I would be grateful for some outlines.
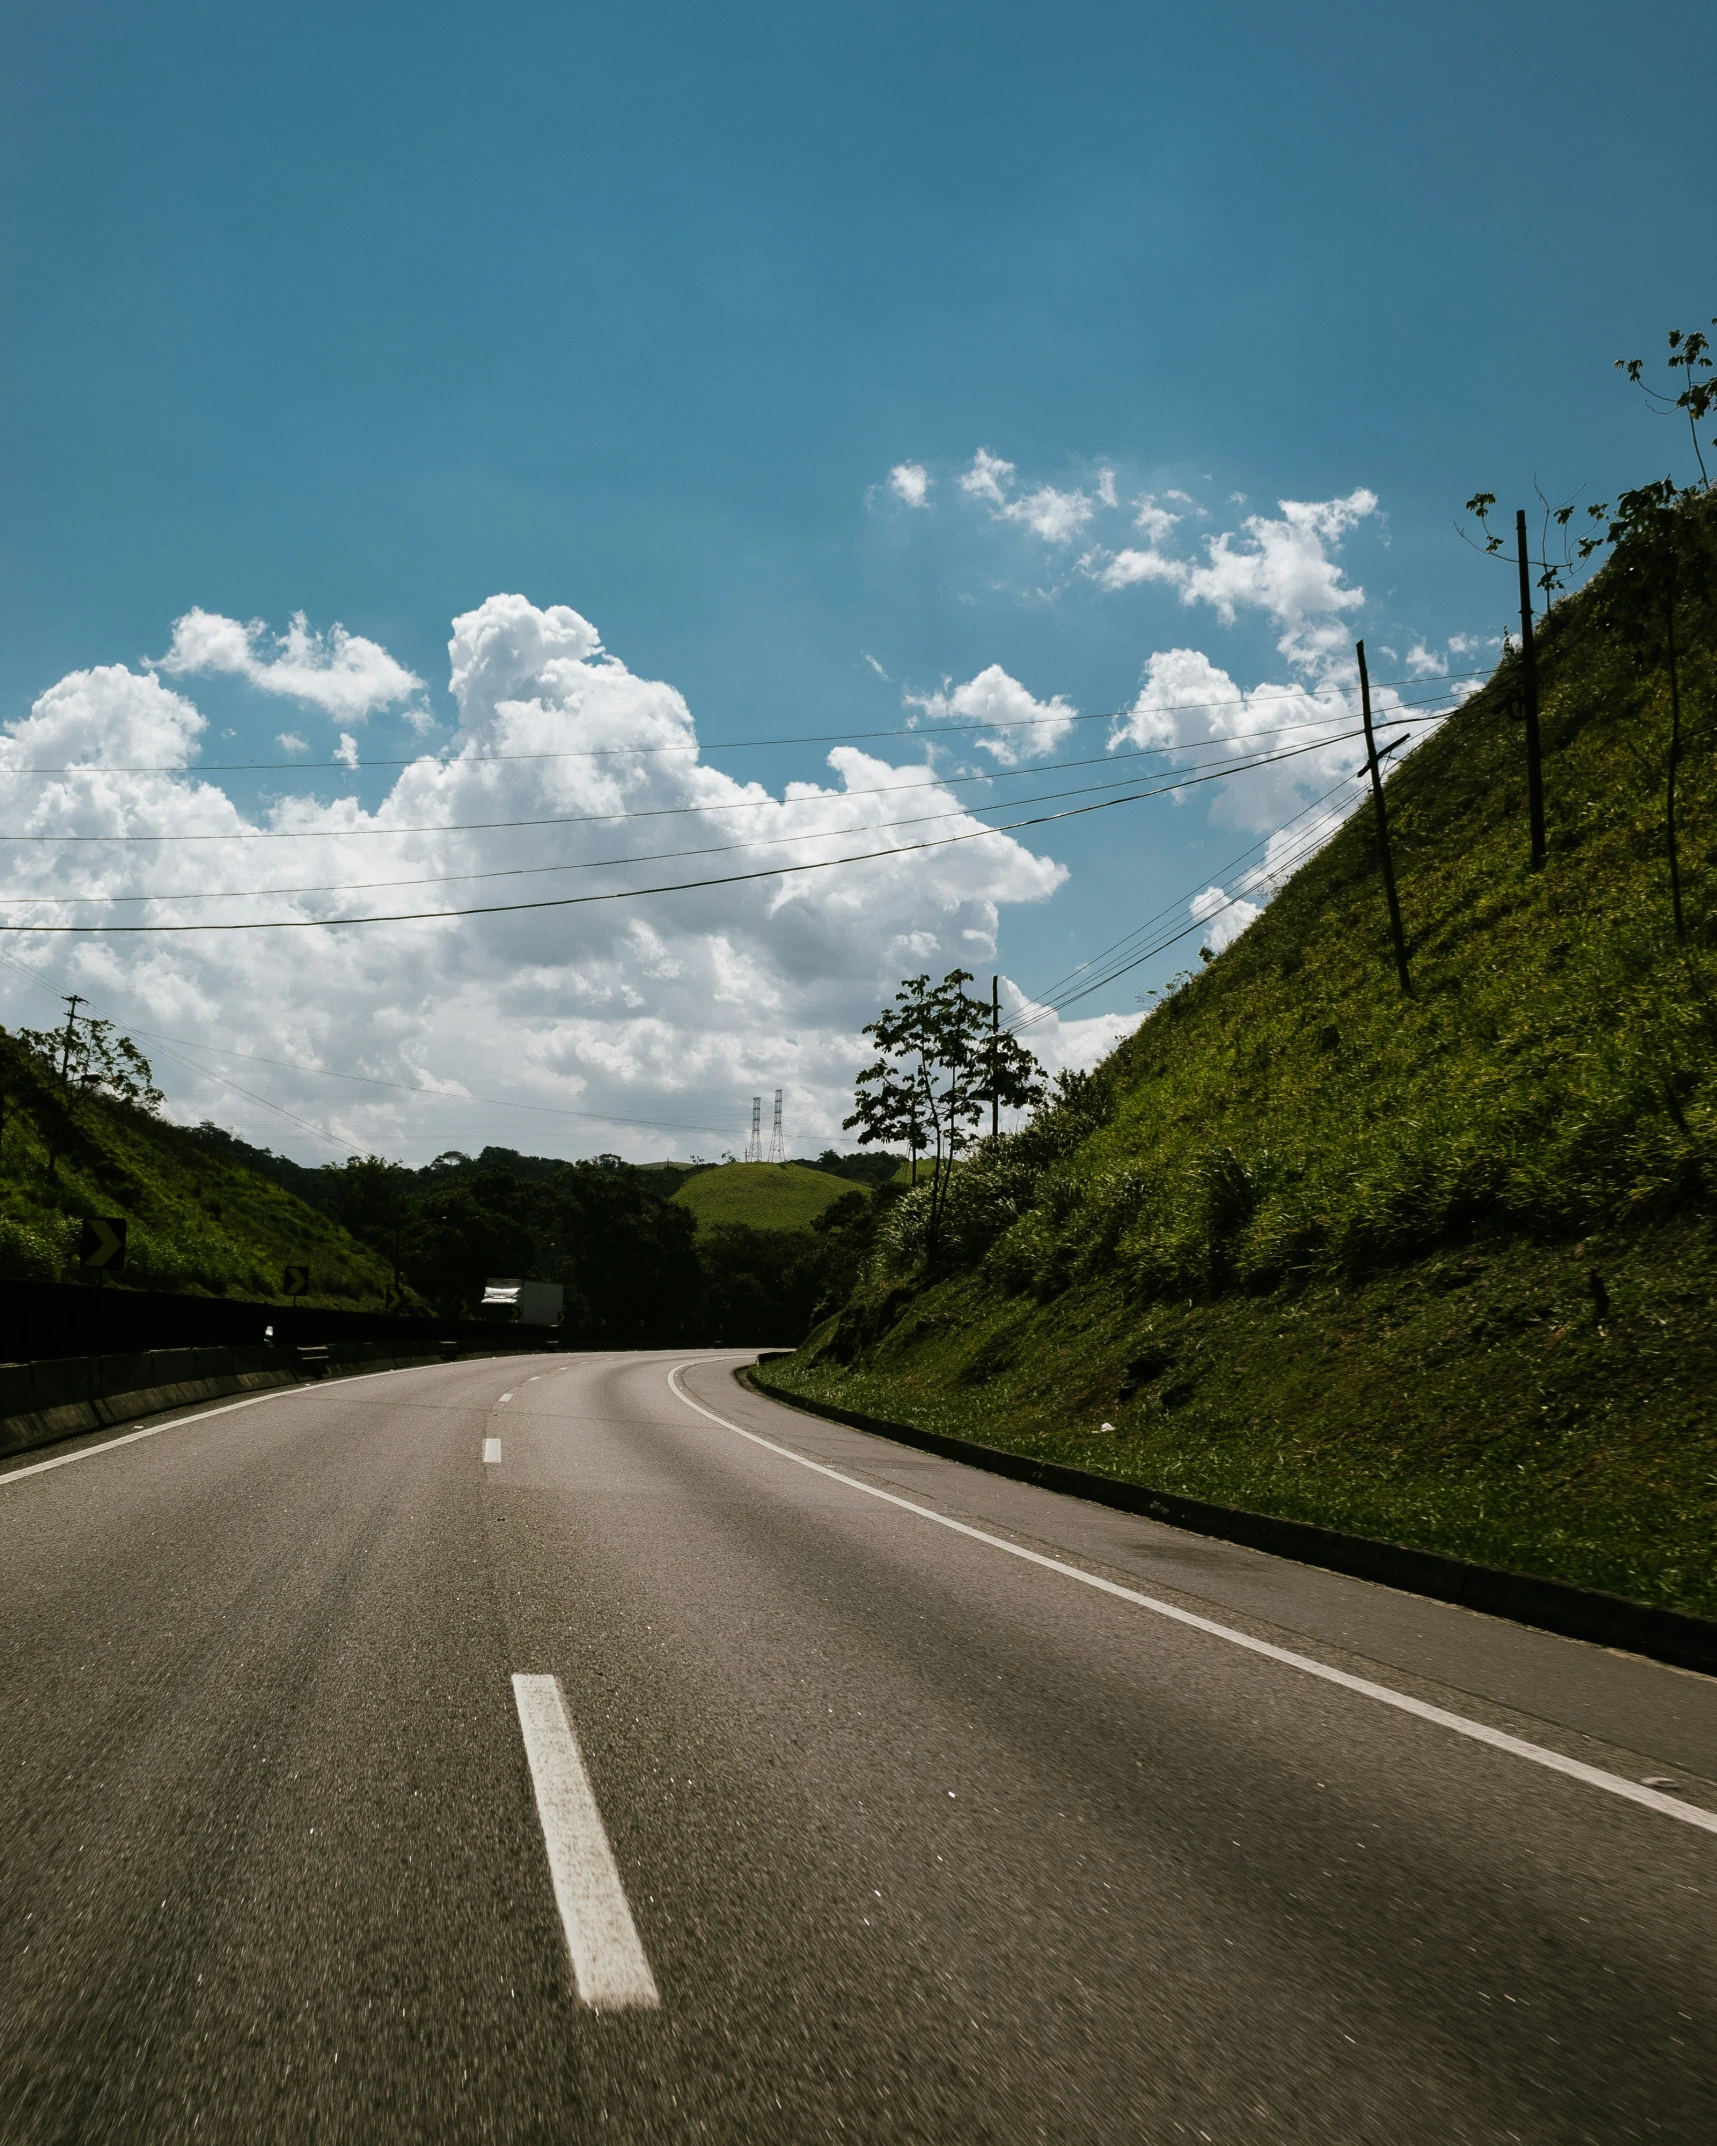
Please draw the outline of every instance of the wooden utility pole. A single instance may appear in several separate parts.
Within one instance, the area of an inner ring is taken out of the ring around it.
[[[1522,642],[1522,695],[1526,734],[1531,860],[1531,869],[1538,870],[1546,863],[1545,828],[1540,748],[1539,715],[1525,510],[1517,510],[1516,523]]]
[[[62,1049],[62,1063],[61,1068],[62,1086],[69,1088],[69,1062],[74,1040],[74,1029],[77,1016],[76,1011],[77,1005],[88,1002],[76,993],[65,996],[64,1002],[68,1004],[68,1017]]]
[[[990,1078],[992,1093],[992,1113],[991,1138],[996,1138],[999,1132],[998,1055],[999,1033],[999,975],[992,975]]]
[[[1674,557],[1670,562],[1666,613],[1666,638],[1672,721],[1668,763],[1666,810],[1666,830],[1674,925],[1678,943],[1686,940],[1679,863],[1676,815],[1678,770],[1682,746],[1675,622],[1677,591]]]
[[[1383,783],[1374,738],[1368,672],[1363,640],[1356,647],[1361,686],[1363,724],[1375,811],[1379,855],[1388,910],[1391,936],[1400,987],[1404,994],[1411,995],[1412,989],[1393,869]]]

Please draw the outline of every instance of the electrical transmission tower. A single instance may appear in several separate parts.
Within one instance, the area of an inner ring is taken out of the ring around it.
[[[760,1162],[763,1158],[761,1135],[761,1113],[762,1099],[759,1095],[752,1098],[750,1135],[744,1158],[746,1162]]]
[[[781,1163],[785,1161],[782,1124],[783,1102],[783,1090],[779,1088],[774,1093],[773,1126],[768,1158],[771,1163]]]

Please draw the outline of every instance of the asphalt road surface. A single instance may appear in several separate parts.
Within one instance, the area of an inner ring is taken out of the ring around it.
[[[1717,1683],[1083,1505],[804,1417],[738,1388],[730,1352],[491,1360],[328,1383],[27,1457],[0,1477],[0,2127],[5,2141],[1079,2141],[1538,2142],[1717,2141]]]

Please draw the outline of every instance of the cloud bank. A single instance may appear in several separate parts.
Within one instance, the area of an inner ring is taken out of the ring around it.
[[[10,843],[5,922],[303,919],[527,901],[763,870],[770,876],[685,894],[372,927],[106,939],[9,935],[4,952],[146,1037],[179,1117],[208,1117],[308,1159],[369,1149],[416,1159],[491,1142],[546,1152],[717,1155],[741,1140],[752,1092],[783,1086],[792,1148],[838,1143],[862,1047],[857,1032],[908,971],[988,964],[1004,906],[1046,900],[1066,877],[1063,866],[976,822],[928,768],[841,746],[828,754],[829,780],[789,783],[781,796],[703,763],[691,710],[672,685],[634,675],[578,611],[498,594],[453,622],[449,674],[460,726],[448,750],[413,761],[376,806],[297,793],[254,815],[194,768],[206,721],[175,680],[218,669],[351,717],[418,683],[373,642],[312,634],[301,619],[280,639],[198,611],[179,623],[169,660],[141,673],[110,665],[64,677],[0,737],[0,766],[71,769],[22,782],[17,834],[165,839]],[[1103,1018],[1039,1035],[1048,1064],[1083,1063],[1113,1037]],[[956,833],[975,840],[785,877],[775,868]],[[990,704],[1059,710],[999,674],[969,683]],[[40,1022],[46,1002],[8,965],[6,1020]],[[416,1092],[306,1076],[265,1061],[297,1061]],[[602,1115],[655,1121],[662,1131],[602,1122]]]

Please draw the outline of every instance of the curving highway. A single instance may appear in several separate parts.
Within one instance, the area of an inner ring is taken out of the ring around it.
[[[308,1386],[25,1457],[0,1479],[0,2140],[541,2141],[1353,2142],[1708,2142],[1717,2138],[1717,1683],[1060,1498],[785,1410],[733,1382],[740,1351],[496,1359]]]

